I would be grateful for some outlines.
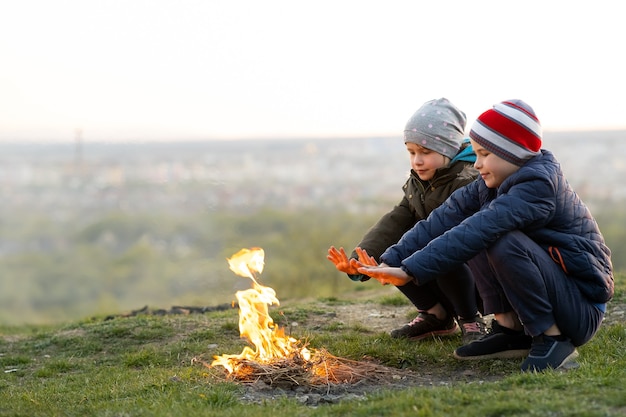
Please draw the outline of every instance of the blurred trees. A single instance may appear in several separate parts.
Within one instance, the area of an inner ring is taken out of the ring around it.
[[[98,314],[120,313],[148,305],[153,308],[168,308],[174,305],[206,306],[232,302],[236,291],[250,288],[250,281],[230,272],[226,259],[242,248],[258,246],[265,250],[265,269],[260,281],[276,290],[279,301],[306,297],[339,296],[344,292],[357,290],[374,283],[353,283],[325,259],[329,245],[343,246],[350,251],[381,213],[360,214],[317,209],[294,211],[267,209],[251,213],[221,212],[197,212],[186,215],[146,214],[129,214],[121,211],[105,213],[89,221],[54,222],[42,215],[24,213],[22,222],[2,223],[4,247],[0,260],[0,323],[60,321]],[[626,214],[619,204],[598,205],[594,214],[612,251],[615,270],[626,270]]]
[[[229,270],[226,259],[242,248],[257,246],[265,249],[265,269],[260,281],[276,290],[279,299],[336,295],[343,290],[354,290],[356,285],[336,270],[325,257],[329,245],[343,245],[350,249],[357,243],[362,233],[376,220],[376,216],[357,216],[344,213],[317,211],[285,212],[267,210],[252,214],[222,213],[211,212],[182,215],[108,213],[82,226],[78,222],[54,223],[42,217],[25,219],[25,224],[3,225],[7,236],[12,236],[16,246],[13,253],[6,252],[0,258],[2,277],[0,284],[0,323],[16,323],[26,321],[59,321],[99,313],[118,313],[149,305],[154,308],[168,308],[173,305],[190,305],[205,306],[232,302],[237,290],[251,288],[250,280],[238,276]]]

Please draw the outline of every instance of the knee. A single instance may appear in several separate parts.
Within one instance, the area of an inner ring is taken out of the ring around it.
[[[492,246],[487,249],[487,255],[492,264],[506,264],[513,259],[513,257],[525,252],[525,248],[527,248],[530,240],[523,232],[515,230],[507,233],[501,236]]]

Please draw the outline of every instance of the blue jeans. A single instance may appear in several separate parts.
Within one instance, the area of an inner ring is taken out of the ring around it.
[[[469,265],[473,272],[477,287],[484,304],[485,314],[515,312],[524,326],[526,333],[532,336],[540,335],[555,323],[564,336],[568,337],[575,346],[580,346],[589,341],[597,331],[604,317],[603,312],[581,294],[573,278],[567,276],[560,266],[551,259],[547,252],[521,231],[513,231],[504,235],[490,247],[470,261]]]

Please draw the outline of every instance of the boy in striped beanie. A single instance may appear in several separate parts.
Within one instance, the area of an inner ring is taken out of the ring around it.
[[[542,133],[541,126],[532,108],[520,100],[508,100],[494,106],[480,115],[470,131],[470,137],[487,150],[505,160],[519,166],[523,165],[527,160],[539,154],[542,143]]]
[[[422,285],[462,263],[468,263],[474,275],[486,314],[494,314],[491,333],[455,350],[454,356],[461,360],[504,358],[522,358],[521,371],[532,372],[564,367],[577,356],[576,348],[588,342],[598,330],[614,290],[613,272],[609,249],[591,213],[566,180],[558,162],[550,151],[542,149],[541,125],[533,109],[521,100],[507,100],[482,113],[471,127],[470,138],[477,158],[474,164],[481,178],[454,193],[425,220],[418,223],[380,257],[380,265],[360,263],[358,271],[385,284],[401,286],[411,282]]]
[[[542,143],[542,131],[540,123],[531,107],[521,100],[508,100],[497,104],[480,115],[471,128],[469,136],[475,145],[482,150],[483,154],[490,154],[498,158],[498,170],[483,169],[481,175],[489,188],[496,188],[511,174],[516,171],[530,159],[540,154],[540,150]],[[475,163],[476,169],[482,170]],[[489,162],[494,160],[490,157]]]

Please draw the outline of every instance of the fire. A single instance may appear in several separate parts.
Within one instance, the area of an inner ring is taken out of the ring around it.
[[[253,288],[243,291],[237,291],[236,296],[240,308],[239,317],[239,328],[241,337],[245,338],[253,345],[254,349],[246,346],[240,355],[229,355],[215,356],[211,366],[223,366],[231,374],[243,373],[242,366],[245,360],[259,363],[270,363],[283,359],[296,357],[308,362],[311,353],[305,348],[299,346],[299,342],[294,338],[286,336],[283,328],[276,325],[268,312],[268,306],[280,304],[273,289],[259,284],[256,276],[264,271],[264,251],[260,248],[252,248],[250,249],[242,249],[231,257],[227,259],[231,270],[238,275],[252,279]]]
[[[268,313],[268,305],[279,305],[274,289],[258,284],[257,275],[262,273],[264,265],[264,252],[262,248],[241,249],[228,260],[230,269],[238,275],[252,279],[253,286],[250,290],[236,292],[236,296],[239,303],[239,323],[240,335],[248,340],[254,347],[245,346],[240,355],[227,355],[215,356],[211,365],[199,360],[203,365],[210,368],[218,365],[224,367],[228,376],[244,382],[262,381],[271,385],[284,384],[291,386],[306,384],[320,384],[353,383],[366,379],[372,381],[386,380],[387,370],[375,364],[353,361],[333,356],[324,349],[310,351],[294,338],[286,336],[283,329],[276,325]]]

